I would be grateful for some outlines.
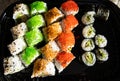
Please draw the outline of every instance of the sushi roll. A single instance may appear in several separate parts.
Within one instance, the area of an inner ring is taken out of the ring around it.
[[[45,59],[37,59],[34,64],[33,71],[31,78],[38,77],[43,77],[50,76],[54,76],[55,74],[55,67],[53,63]]]
[[[61,31],[62,33],[62,29],[60,23],[61,22],[57,22],[55,23],[54,23],[50,25],[47,27],[43,28],[43,32],[46,40],[48,41],[52,41],[53,40],[59,35],[60,35]]]
[[[53,60],[57,55],[60,50],[60,49],[55,41],[49,41],[46,45],[41,48],[40,47],[40,51],[42,54],[43,58],[49,60],[49,61],[53,61]]]
[[[105,36],[99,34],[95,36],[95,44],[99,47],[105,47],[107,44],[107,40]]]
[[[83,37],[86,38],[91,38],[95,37],[96,31],[92,24],[85,26],[82,31]]]
[[[85,52],[82,56],[82,61],[83,61],[85,65],[89,66],[93,66],[94,65],[96,61],[96,57],[94,53],[92,52]]]
[[[31,5],[30,3],[30,10],[31,8],[30,12],[32,16],[33,15],[40,13],[45,13],[47,10],[47,4],[45,2],[41,1],[37,1],[33,2]]]
[[[105,21],[109,20],[108,19],[110,14],[110,9],[109,11],[106,7],[102,6],[99,6],[97,12],[96,17],[97,17]]]
[[[59,73],[63,71],[72,61],[73,59],[74,61],[75,57],[72,53],[68,52],[70,53],[66,52],[63,51],[63,52],[58,53],[57,57],[55,59],[55,65],[58,70]]]
[[[47,25],[51,24],[56,21],[60,20],[64,15],[57,7],[55,7],[53,8],[49,10],[47,10],[49,11],[45,13],[45,19],[47,23]]]
[[[29,9],[27,5],[22,3],[18,4],[17,3],[15,7],[14,8],[13,15],[13,19],[19,22],[24,21],[26,21],[28,19],[29,15]]]
[[[83,15],[81,19],[82,23],[86,25],[94,23],[95,19],[94,17],[95,13],[94,11],[89,11],[87,12]]]
[[[74,46],[75,45],[75,41],[74,34],[71,32],[62,32],[57,38],[56,40],[62,52],[63,51],[70,52]]]
[[[24,50],[27,46],[25,40],[24,42],[24,38],[20,37],[22,38],[19,38],[15,40],[10,44],[9,43],[8,48],[11,54],[14,55],[18,54]]]
[[[45,26],[45,22],[43,16],[41,15],[36,15],[34,16],[33,16],[29,19],[28,19],[26,23],[29,30],[31,30],[36,29],[40,27]]]
[[[101,61],[107,61],[108,60],[108,56],[109,56],[107,51],[104,49],[97,49],[96,52],[97,59]]]
[[[36,48],[34,47],[27,47],[19,56],[21,60],[26,67],[30,65],[39,55],[40,57],[40,54]]]
[[[78,21],[75,16],[71,15],[67,15],[62,21],[61,24],[64,32],[68,32],[73,30],[74,28],[78,26],[79,22],[78,24]]]
[[[12,74],[20,71],[24,69],[26,67],[23,66],[21,61],[17,55],[13,55],[15,56],[9,56],[11,57],[4,58],[3,62],[5,63],[3,63],[4,69],[4,75]]]
[[[21,37],[25,35],[25,34],[28,30],[26,24],[23,22],[11,28],[12,35],[14,39],[20,38]]]
[[[94,43],[92,39],[84,39],[81,44],[82,49],[85,51],[92,51],[95,47]]]
[[[79,8],[76,2],[74,1],[67,1],[63,3],[62,4],[60,8],[65,15],[72,15],[70,14],[75,15],[79,12]]]
[[[44,37],[43,36],[40,30],[39,29],[35,29],[33,30],[32,30],[26,33],[25,35],[25,39],[28,45],[29,46],[33,46],[39,43],[40,42],[42,42]]]

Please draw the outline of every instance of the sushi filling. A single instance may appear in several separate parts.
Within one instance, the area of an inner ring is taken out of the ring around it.
[[[95,64],[96,60],[95,54],[91,52],[87,52],[83,54],[82,57],[83,62],[88,66],[93,66]]]
[[[94,23],[95,19],[94,17],[95,13],[94,11],[88,11],[87,13],[83,15],[81,21],[84,22],[82,23],[86,25]]]
[[[95,47],[94,43],[92,39],[85,39],[83,40],[81,45],[83,50],[88,51],[90,51],[94,49]]]
[[[95,30],[93,26],[91,25],[86,26],[83,30],[82,33],[85,38],[93,38],[95,35]]]
[[[99,49],[97,50],[96,51],[96,52],[98,60],[103,61],[107,61],[108,59],[108,52],[104,49]]]
[[[101,35],[96,35],[95,40],[96,45],[99,47],[105,47],[107,44],[107,40],[105,36]]]

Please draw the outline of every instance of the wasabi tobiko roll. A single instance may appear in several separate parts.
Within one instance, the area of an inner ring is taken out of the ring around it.
[[[22,3],[18,4],[16,4],[15,8],[14,6],[13,16],[14,21],[15,20],[26,21],[29,16],[29,9],[27,5]]]
[[[97,59],[101,61],[107,61],[108,60],[108,56],[109,56],[107,51],[104,49],[97,49],[96,52]]]
[[[62,33],[62,29],[60,23],[61,22],[57,22],[55,23],[54,23],[50,25],[47,27],[43,28],[43,32],[46,40],[48,41],[52,41],[53,40],[59,35],[60,35],[61,31]]]
[[[17,55],[13,55],[15,56],[11,56],[3,59],[5,60],[2,62],[4,62],[3,67],[4,65],[4,74],[6,75],[15,73],[20,71],[24,69],[26,67],[23,66],[21,61]]]
[[[51,61],[55,58],[60,50],[60,49],[55,41],[49,41],[46,45],[41,48],[40,47],[40,51],[42,54],[43,58],[48,60]]]
[[[40,27],[45,26],[45,22],[43,16],[41,15],[36,15],[34,16],[29,19],[28,19],[26,23],[29,30],[31,30],[36,29]]]
[[[31,12],[30,10],[31,15],[38,14],[39,13],[43,13],[47,11],[47,4],[45,2],[41,1],[37,1],[33,2],[31,5],[30,3]]]
[[[15,40],[10,44],[9,43],[8,48],[11,54],[14,55],[18,54],[24,50],[27,46],[26,41],[25,43],[24,38],[21,37]]]
[[[20,54],[21,61],[22,61],[25,66],[29,66],[40,54],[36,48],[34,47],[28,47],[21,53],[23,54]]]
[[[63,52],[58,53],[57,57],[55,59],[55,65],[58,70],[59,73],[63,71],[72,61],[75,57],[72,53],[68,52],[70,53],[66,52],[63,51]]]
[[[93,38],[95,36],[96,32],[96,31],[92,24],[88,25],[84,27],[82,32],[83,36],[83,37],[88,38]]]
[[[82,56],[82,60],[84,63],[85,64],[88,66],[93,66],[94,65],[96,61],[96,57],[94,53],[92,52],[85,52]]]
[[[25,39],[28,45],[29,46],[33,46],[37,44],[38,44],[38,43],[43,41],[43,36],[40,30],[39,29],[35,29],[33,30],[32,30],[26,33],[25,35]]]
[[[43,77],[50,76],[54,76],[55,74],[55,67],[53,63],[45,59],[37,59],[34,64],[33,71],[31,78],[38,77]]]
[[[105,36],[99,34],[95,36],[95,44],[99,47],[105,47],[107,44],[107,40]]]
[[[20,38],[21,37],[25,35],[25,34],[28,30],[26,24],[23,22],[11,28],[12,35],[14,39]]]
[[[95,45],[92,39],[84,39],[81,44],[82,49],[85,51],[92,51],[95,47]]]
[[[76,17],[72,15],[68,15],[62,20],[61,24],[64,32],[68,32],[73,30],[76,26],[78,26],[79,23]]]
[[[63,12],[65,15],[72,15],[70,14],[75,15],[78,13],[79,9],[79,8],[76,2],[74,1],[69,0],[63,3],[62,4],[60,8]]]
[[[94,23],[95,19],[94,17],[95,13],[94,11],[89,11],[87,12],[83,15],[81,19],[82,23],[86,25]]]
[[[49,10],[47,10],[49,11],[45,13],[45,19],[47,23],[47,25],[51,24],[56,21],[60,20],[64,15],[57,7],[55,7],[53,8]]]

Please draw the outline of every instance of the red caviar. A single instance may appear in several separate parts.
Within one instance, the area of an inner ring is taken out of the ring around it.
[[[60,52],[57,56],[56,58],[59,63],[64,67],[65,67],[76,57],[71,53],[66,52],[62,51],[64,52]]]

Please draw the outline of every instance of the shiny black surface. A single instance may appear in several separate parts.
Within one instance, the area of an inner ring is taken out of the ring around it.
[[[15,25],[15,23],[12,17],[13,8],[17,2],[18,3],[22,2],[28,4],[29,4],[34,1],[33,0],[29,0],[23,1],[25,0],[20,0],[11,5],[5,10],[0,19],[0,60],[0,80],[5,81],[5,80],[12,81],[53,81],[62,81],[66,80],[79,81],[89,81],[87,80],[94,81],[119,81],[120,79],[119,80],[120,72],[119,74],[120,62],[120,38],[119,33],[120,35],[120,18],[119,13],[120,15],[120,9],[119,9],[112,3],[106,0],[74,0],[78,3],[80,10],[78,14],[76,16],[79,21],[79,26],[77,27],[73,30],[76,40],[76,44],[72,51],[76,58],[61,74],[57,74],[56,76],[43,78],[36,78],[32,79],[30,78],[32,71],[32,69],[33,65],[32,65],[29,67],[18,73],[16,73],[12,75],[4,76],[3,73],[3,58],[9,56],[10,56],[10,54],[7,48],[7,45],[11,42],[13,41],[12,36],[10,30],[11,27]],[[108,50],[109,54],[109,58],[107,62],[101,63],[97,61],[95,65],[93,67],[89,67],[85,65],[80,61],[79,60],[79,56],[81,56],[84,51],[81,48],[81,42],[83,38],[81,33],[82,29],[84,26],[81,22],[81,16],[87,11],[91,10],[95,10],[96,11],[100,5],[104,6],[110,10],[110,15],[108,21],[104,21],[99,19],[100,18],[94,18],[96,19],[94,25],[95,28],[98,34],[102,34],[105,35],[108,40],[108,44],[106,48]],[[44,1],[48,3],[48,7],[49,9],[55,6],[59,8],[61,3],[67,0],[46,0]]]

